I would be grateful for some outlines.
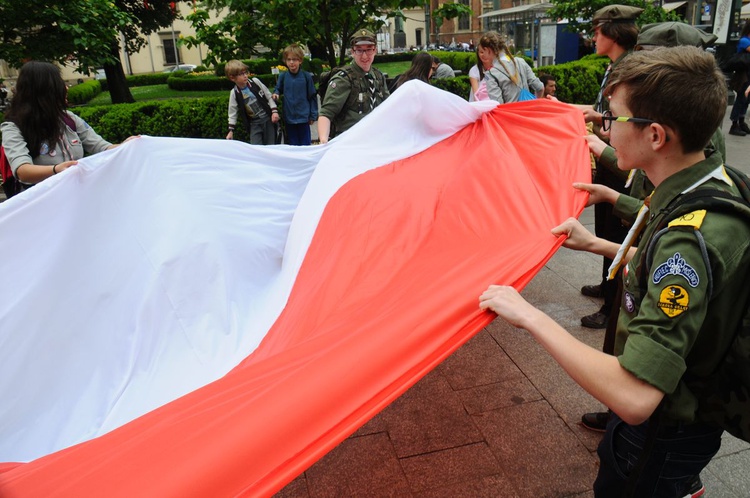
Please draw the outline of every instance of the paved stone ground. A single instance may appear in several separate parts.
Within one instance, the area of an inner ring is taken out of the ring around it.
[[[364,426],[279,492],[276,497],[337,497],[360,496],[385,497],[593,497],[592,486],[599,461],[595,452],[600,436],[581,427],[578,422],[583,412],[600,410],[604,407],[582,390],[527,333],[496,320]],[[580,286],[599,281],[601,258],[561,248],[522,293],[527,299],[544,310],[580,340],[600,349],[604,332],[580,327],[580,316],[597,311],[599,301],[580,295]],[[750,497],[750,445],[726,435],[720,452],[702,474],[709,498]],[[727,136],[728,163],[750,173],[750,138]],[[593,231],[593,210],[586,208],[580,220]]]

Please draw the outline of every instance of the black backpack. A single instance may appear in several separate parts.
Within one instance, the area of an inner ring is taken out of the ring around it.
[[[701,421],[717,425],[736,437],[750,442],[750,303],[742,303],[745,307],[742,318],[728,349],[715,371],[705,377],[689,379],[691,388],[696,394],[700,402],[699,413]],[[713,188],[701,188],[678,197],[664,209],[668,214],[664,216],[643,254],[642,270],[639,276],[639,285],[643,296],[645,292],[655,243],[668,229],[669,222],[694,211],[704,209],[709,212],[722,212],[732,214],[750,224],[750,180],[744,173],[725,165],[726,172],[739,189],[741,196],[736,196]],[[712,295],[712,276],[706,251],[702,250],[708,274],[708,296]],[[699,230],[694,230],[700,245],[705,247]],[[745,273],[750,276],[750,267]]]

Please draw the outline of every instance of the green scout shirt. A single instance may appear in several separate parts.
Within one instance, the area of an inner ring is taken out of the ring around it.
[[[336,134],[340,134],[353,126],[387,98],[389,94],[383,75],[373,67],[366,74],[357,64],[353,63],[345,70],[339,70],[329,81],[324,100],[319,112],[319,116],[324,116],[330,119]],[[375,86],[375,94],[371,92],[367,79],[368,77],[373,79]]]
[[[694,188],[710,187],[738,194],[737,187],[707,175],[723,172],[721,157],[714,153],[709,158],[669,177],[655,190],[651,198],[650,217],[635,255],[623,272],[623,295],[617,327],[615,354],[624,368],[665,393],[664,419],[666,423],[679,421],[694,422],[699,402],[690,390],[691,376],[705,376],[713,371],[732,339],[750,290],[745,270],[750,261],[746,255],[750,240],[750,228],[746,222],[726,213],[707,212],[700,226],[700,232],[704,238],[713,277],[713,297],[707,296],[707,271],[693,226],[671,227],[655,244],[645,295],[641,296],[638,279],[642,254],[664,214],[662,210],[678,195]],[[680,220],[691,218],[688,214]]]

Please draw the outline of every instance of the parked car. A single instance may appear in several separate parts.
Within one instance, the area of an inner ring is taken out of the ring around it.
[[[192,71],[197,67],[196,65],[188,64],[181,64],[179,65],[167,67],[162,71],[166,73],[177,71],[193,72]]]

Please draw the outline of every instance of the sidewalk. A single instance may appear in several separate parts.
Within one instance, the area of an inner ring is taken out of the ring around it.
[[[395,497],[593,497],[592,487],[598,464],[596,449],[600,436],[578,425],[582,413],[601,410],[603,406],[578,387],[546,352],[527,333],[496,320],[383,411],[278,493],[276,497],[390,496]],[[550,315],[577,338],[600,350],[604,332],[580,327],[580,317],[596,311],[601,303],[580,294],[580,287],[600,280],[601,258],[561,248],[523,292],[525,297]],[[750,497],[750,445],[726,435],[721,450],[702,475],[708,498]],[[727,136],[727,162],[750,174],[750,138]],[[593,231],[593,210],[588,207],[579,219]]]

